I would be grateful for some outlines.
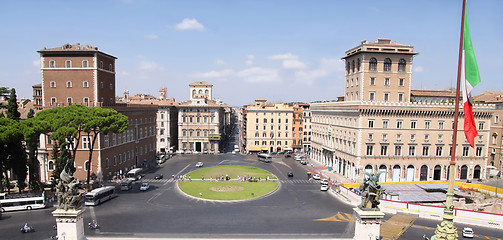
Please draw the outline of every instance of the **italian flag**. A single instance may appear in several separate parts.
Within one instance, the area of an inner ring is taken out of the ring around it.
[[[472,101],[471,92],[474,87],[481,81],[474,51],[472,45],[469,29],[467,14],[465,9],[464,17],[463,30],[463,41],[462,68],[461,75],[463,83],[462,90],[463,90],[464,112],[465,117],[464,120],[464,129],[465,135],[472,148],[474,146],[475,137],[479,135],[478,134],[475,123],[474,116],[472,108]]]

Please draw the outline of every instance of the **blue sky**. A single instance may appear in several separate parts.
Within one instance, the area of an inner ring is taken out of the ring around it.
[[[426,0],[340,1],[336,0],[298,1],[294,0],[162,1],[146,0],[48,1],[3,1],[0,5],[1,38],[0,85],[16,89],[19,97],[32,98],[31,86],[41,82],[38,49],[59,47],[66,43],[98,46],[99,50],[117,57],[116,95],[121,95],[126,88],[131,94],[146,93],[157,96],[160,87],[168,87],[168,96],[184,102],[189,96],[188,84],[195,81],[206,81],[213,84],[214,96],[233,106],[248,104],[258,97],[277,102],[331,100],[344,93],[344,65],[341,59],[345,51],[360,44],[364,40],[374,41],[378,38],[389,38],[398,43],[412,45],[419,54],[414,58],[413,89],[441,89],[455,87],[462,0]],[[482,80],[475,90],[475,94],[488,90],[503,91],[501,71],[503,67],[501,41],[503,37],[503,0],[469,0],[467,4],[472,38]]]

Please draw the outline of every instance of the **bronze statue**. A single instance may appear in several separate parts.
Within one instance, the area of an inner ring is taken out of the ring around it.
[[[383,190],[381,186],[378,182],[380,174],[385,173],[385,171],[380,171],[376,174],[367,172],[364,172],[364,175],[368,176],[360,186],[361,197],[362,201],[358,207],[362,210],[368,211],[375,210],[379,210],[378,206],[381,202],[379,200],[383,193]]]
[[[80,208],[81,204],[81,196],[78,190],[78,180],[74,178],[73,173],[70,172],[68,164],[70,164],[68,160],[60,175],[60,179],[59,179],[57,187],[56,192],[58,203],[58,208],[66,210],[71,209],[76,209]]]

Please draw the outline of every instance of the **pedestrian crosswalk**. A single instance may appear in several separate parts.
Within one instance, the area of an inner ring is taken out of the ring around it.
[[[320,184],[320,181],[318,180],[298,179],[290,179],[286,180],[278,180],[282,183],[291,184]],[[167,183],[172,183],[178,181],[178,179],[171,179],[173,178],[167,179],[147,179],[145,178],[141,180],[141,182],[154,183],[158,183],[162,184]],[[190,180],[186,180],[184,181],[188,181]]]

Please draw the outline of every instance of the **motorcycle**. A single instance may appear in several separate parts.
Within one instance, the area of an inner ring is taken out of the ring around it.
[[[92,230],[98,229],[100,227],[93,219],[93,222],[89,222],[88,225],[89,229]]]
[[[33,232],[36,230],[34,228],[28,225],[26,225],[20,229],[21,234],[22,233],[26,233]]]

